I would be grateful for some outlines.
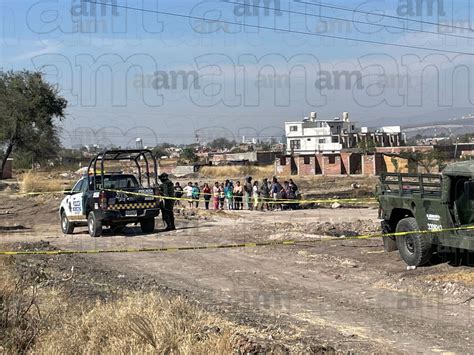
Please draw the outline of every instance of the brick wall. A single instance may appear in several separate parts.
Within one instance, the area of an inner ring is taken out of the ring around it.
[[[351,153],[346,152],[342,152],[340,153],[341,163],[341,174],[346,175],[348,175],[350,171],[350,156],[353,154]]]
[[[299,176],[327,175],[332,176],[360,175],[371,176],[379,175],[383,172],[391,172],[395,170],[392,162],[389,157],[385,156],[381,153],[369,154],[363,154],[352,152],[342,152],[339,154],[329,154],[299,155],[293,157]],[[276,175],[291,175],[291,156],[284,156],[275,160],[275,167]],[[405,172],[406,168],[406,162],[400,158],[400,166]]]
[[[375,155],[373,154],[365,154],[363,157],[363,163],[362,161],[363,169],[363,175],[367,176],[371,176],[375,175]]]
[[[297,159],[298,171],[299,175],[304,176],[308,176],[315,175],[315,165],[316,157],[314,156],[298,156]]]
[[[340,155],[336,154],[329,154],[323,156],[324,171],[324,175],[341,175],[341,159]]]
[[[276,167],[275,169],[276,175],[291,175],[291,157],[289,156],[283,156],[281,157],[276,159],[275,161]]]
[[[316,175],[320,175],[323,174],[324,163],[323,160],[323,155],[321,154],[316,154],[315,157],[315,173]]]

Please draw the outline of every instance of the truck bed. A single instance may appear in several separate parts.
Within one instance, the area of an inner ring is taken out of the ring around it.
[[[385,173],[381,175],[380,194],[401,197],[410,197],[414,194],[420,195],[424,197],[430,197],[434,198],[441,197],[442,191],[442,174],[424,174],[402,173]]]

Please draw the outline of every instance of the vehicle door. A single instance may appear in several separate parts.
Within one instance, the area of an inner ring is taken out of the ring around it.
[[[83,178],[75,185],[72,191],[72,195],[70,196],[69,207],[71,215],[77,219],[85,215],[84,197],[88,187],[87,184],[87,179]]]

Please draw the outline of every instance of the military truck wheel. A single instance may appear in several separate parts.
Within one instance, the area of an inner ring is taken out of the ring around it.
[[[97,237],[101,236],[102,232],[102,221],[98,220],[97,219],[93,211],[91,211],[88,216],[88,231],[91,237]]]
[[[410,234],[396,237],[397,246],[401,257],[408,266],[418,266],[426,264],[431,258],[433,254],[433,250],[429,235],[423,234]],[[396,228],[396,232],[401,232],[418,231],[419,228],[415,218],[411,217],[407,217],[399,221]]]
[[[61,213],[61,228],[63,233],[66,234],[73,234],[74,228],[75,227],[74,223],[70,222],[67,217],[65,212],[63,210]]]
[[[155,226],[155,219],[153,218],[150,218],[146,219],[142,219],[140,222],[141,229],[143,233],[150,233],[154,232]]]

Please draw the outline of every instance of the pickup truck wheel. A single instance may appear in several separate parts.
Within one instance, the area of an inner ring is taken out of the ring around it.
[[[74,228],[75,227],[74,223],[70,222],[67,217],[65,212],[63,210],[61,213],[61,228],[63,233],[66,234],[73,234]]]
[[[93,211],[91,211],[88,216],[88,231],[91,237],[97,237],[101,236],[102,232],[102,221],[98,220],[97,219]]]
[[[433,250],[429,235],[425,234],[420,234],[415,233],[395,237],[397,245],[401,257],[408,266],[419,266],[428,263],[433,254]],[[396,228],[396,232],[401,232],[418,231],[419,228],[415,218],[411,217],[407,217],[399,221]]]
[[[155,219],[153,218],[150,218],[146,219],[142,219],[140,222],[141,229],[143,233],[150,233],[154,232],[155,226]]]

